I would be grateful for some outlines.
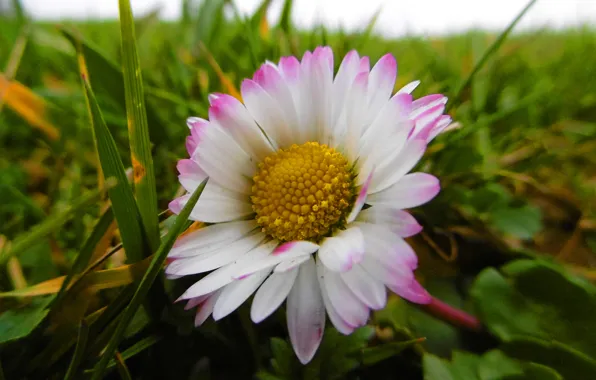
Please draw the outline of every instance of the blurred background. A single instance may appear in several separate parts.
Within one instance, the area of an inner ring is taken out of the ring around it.
[[[211,320],[198,330],[193,327],[193,313],[172,302],[195,278],[156,282],[146,300],[152,306],[138,310],[108,368],[108,378],[259,379],[503,379],[596,379],[596,165],[596,0],[485,1],[459,0],[382,1],[298,0],[130,0],[135,23],[120,23],[118,0],[0,0],[0,379],[84,378],[90,375],[147,266],[149,252],[123,251],[122,236],[144,241],[139,231],[118,227],[111,211],[117,202],[105,195],[104,166],[97,153],[113,140],[115,163],[121,165],[131,181],[131,149],[136,141],[129,139],[123,67],[130,64],[131,48],[121,49],[121,33],[135,29],[134,47],[138,54],[154,166],[160,230],[165,235],[174,220],[166,205],[180,193],[175,162],[186,157],[187,116],[207,116],[209,92],[226,92],[238,97],[238,85],[266,60],[273,61],[327,44],[334,48],[336,69],[347,51],[355,49],[373,61],[390,52],[399,61],[396,89],[414,80],[422,80],[415,97],[441,92],[449,96],[448,111],[456,123],[432,143],[418,168],[441,178],[442,191],[435,200],[413,211],[425,230],[409,240],[421,260],[416,276],[435,297],[478,316],[487,330],[471,332],[432,317],[397,297],[391,297],[386,309],[372,314],[369,326],[346,338],[329,329],[314,362],[301,368],[288,345],[283,309],[260,325],[247,324],[249,302],[235,314],[215,324]],[[107,129],[98,138],[90,114],[81,76],[87,79]]]

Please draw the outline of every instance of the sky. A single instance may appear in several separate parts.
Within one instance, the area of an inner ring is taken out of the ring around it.
[[[504,29],[526,4],[527,0],[334,0],[294,0],[293,22],[300,27],[308,27],[322,23],[331,28],[342,26],[348,30],[356,30],[364,27],[373,14],[380,8],[382,9],[376,28],[376,32],[389,36],[401,36],[407,34],[441,34],[460,31],[473,27],[495,30]],[[518,29],[534,29],[547,26],[557,28],[586,24],[596,25],[596,0],[539,0],[518,25]],[[118,0],[22,0],[24,7],[33,17],[46,19],[73,18],[82,19],[99,17],[104,18],[118,18]],[[161,6],[161,16],[166,19],[174,19],[180,16],[181,0],[130,0],[136,17]],[[241,11],[249,13],[253,12],[262,0],[236,0],[235,2]],[[278,16],[284,0],[273,0],[273,5],[270,10],[269,19],[274,22]]]

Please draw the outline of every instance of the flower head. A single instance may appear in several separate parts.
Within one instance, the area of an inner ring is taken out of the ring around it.
[[[413,273],[417,265],[417,255],[404,239],[420,232],[421,226],[404,210],[428,202],[439,192],[439,181],[428,173],[408,173],[421,158],[428,143],[450,123],[450,117],[444,114],[446,99],[443,95],[430,95],[414,100],[411,94],[419,82],[410,83],[392,95],[396,77],[396,60],[390,55],[384,55],[370,70],[368,58],[349,51],[334,76],[333,52],[327,46],[304,54],[301,62],[293,57],[282,57],[277,65],[267,61],[251,78],[243,81],[241,89],[243,103],[230,95],[216,94],[210,96],[209,120],[188,118],[190,133],[186,144],[190,158],[179,161],[179,181],[190,194],[206,177],[210,178],[190,218],[210,225],[180,237],[169,255],[168,276],[172,278],[210,272],[187,290],[179,299],[188,301],[187,308],[198,307],[195,322],[199,326],[211,315],[218,320],[230,314],[254,293],[251,309],[251,319],[258,324],[286,301],[288,330],[294,349],[302,364],[312,360],[321,340],[327,315],[338,331],[346,335],[366,323],[371,310],[385,307],[387,288],[411,302],[428,303],[431,297],[417,282]],[[177,214],[189,197],[188,193],[170,203],[170,209]]]

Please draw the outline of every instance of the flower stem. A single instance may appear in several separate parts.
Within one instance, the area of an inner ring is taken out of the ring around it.
[[[441,301],[434,297],[433,296],[431,301],[429,304],[419,305],[421,309],[429,314],[454,326],[464,328],[476,332],[481,332],[483,329],[481,322],[475,317],[459,309],[454,308],[446,303]]]

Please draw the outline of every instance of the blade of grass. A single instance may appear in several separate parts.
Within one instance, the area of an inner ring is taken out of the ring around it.
[[[98,95],[104,95],[111,99],[112,103],[118,105],[122,105],[126,103],[125,97],[124,76],[117,64],[107,58],[105,54],[96,46],[84,39],[75,32],[62,27],[60,31],[64,37],[71,42],[78,54],[84,59],[88,73],[88,79]],[[147,118],[150,129],[151,139],[157,144],[164,142],[169,141],[166,127],[162,128],[163,124],[161,118],[150,106],[147,110]]]
[[[76,344],[74,353],[66,374],[63,380],[70,380],[76,378],[77,371],[80,364],[83,359],[89,331],[89,327],[85,321],[86,320],[82,320],[79,327],[78,339]]]
[[[60,228],[68,221],[79,211],[92,204],[96,203],[102,196],[104,190],[98,189],[97,190],[89,191],[73,202],[72,205],[65,210],[49,217],[44,221],[27,232],[17,237],[7,250],[0,252],[0,267],[4,266],[10,257],[16,256],[33,246],[39,243],[40,239],[56,231]],[[112,180],[106,184],[108,189],[113,188],[115,184]]]
[[[450,110],[453,106],[458,103],[465,90],[470,84],[475,76],[486,63],[490,57],[498,51],[513,29],[521,19],[529,10],[537,0],[531,0],[522,10],[486,51],[474,67],[472,71],[464,81],[460,85],[454,93],[455,94],[450,102],[446,105],[446,112]]]
[[[208,177],[199,185],[186,204],[177,218],[172,228],[165,237],[153,258],[131,301],[122,314],[115,332],[113,334],[98,364],[95,366],[92,380],[98,380],[102,378],[103,374],[119,343],[127,327],[146,296],[151,285],[154,282],[162,268],[168,253],[173,245],[175,240],[182,230],[186,223],[191,211],[201,195],[208,180]]]
[[[15,77],[28,41],[30,28],[26,24],[22,29],[17,39],[14,44],[12,49],[7,63],[4,72],[6,79],[10,81],[15,78]],[[0,89],[0,111],[1,113],[4,103],[4,95],[6,87],[2,86]]]
[[[367,24],[367,25],[364,31],[360,36],[356,45],[356,49],[360,49],[364,47],[368,42],[371,36],[378,19],[379,16],[382,10],[382,6],[377,9],[377,10],[373,15]]]
[[[117,365],[117,368],[121,378],[124,380],[132,380],[132,378],[128,369],[120,353],[116,351],[115,356],[116,361]]]
[[[125,171],[114,140],[107,127],[88,79],[83,76],[82,80],[94,138],[102,170],[106,179],[114,178],[118,181],[117,185],[108,190],[115,218],[119,228],[122,241],[128,260],[134,262],[139,261],[144,257],[148,256],[150,251],[143,230],[139,211],[131,188],[128,182]]]
[[[129,0],[119,0],[119,6],[122,47],[122,68],[124,80],[126,106],[134,185],[137,201],[143,224],[151,250],[155,251],[159,245],[160,239],[157,212],[157,200],[155,174],[151,151],[151,144],[148,125],[142,76],[135,37],[135,27],[131,7]]]
[[[100,218],[76,258],[57,295],[53,302],[51,309],[53,310],[56,304],[57,306],[62,298],[71,281],[76,275],[81,274],[88,265],[94,252],[96,246],[107,231],[113,220],[114,216],[111,208],[108,208]]]
[[[162,339],[162,337],[158,335],[151,335],[145,338],[144,338],[137,342],[127,349],[121,353],[122,359],[126,360],[138,354],[151,347]],[[113,368],[116,364],[116,362],[113,358],[108,365],[107,369]]]

